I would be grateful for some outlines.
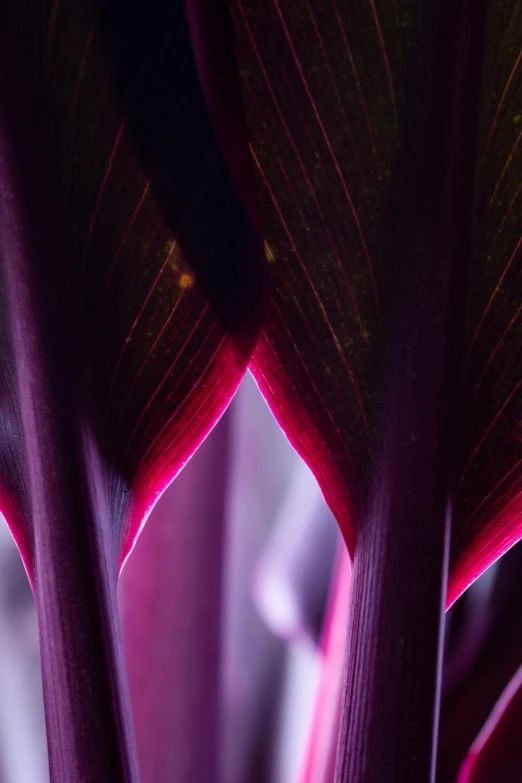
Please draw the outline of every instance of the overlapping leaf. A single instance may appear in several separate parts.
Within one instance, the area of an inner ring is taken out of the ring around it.
[[[379,239],[379,225],[397,143],[397,115],[404,75],[404,58],[412,25],[413,2],[402,4],[399,20],[391,3],[378,11],[372,2],[355,4],[270,2],[266,4],[250,0],[233,4],[238,53],[254,159],[264,213],[266,246],[274,291],[271,308],[252,368],[276,415],[296,447],[313,468],[349,542],[352,538],[350,503],[360,499],[369,450],[369,408],[373,370],[370,349],[376,333],[379,306],[376,282],[383,263]]]
[[[448,600],[452,602],[472,580],[519,539],[522,533],[522,452],[520,434],[522,418],[522,374],[520,360],[522,344],[522,9],[518,2],[492,3],[487,23],[478,166],[475,248],[470,280],[465,377],[465,421],[462,465],[457,485],[452,552],[452,561]]]
[[[237,194],[230,151],[222,152],[211,122],[192,45],[192,37],[184,2],[123,3],[118,0],[65,2],[40,0],[11,4],[2,40],[15,39],[16,60],[23,63],[31,86],[42,104],[18,113],[4,132],[11,140],[27,134],[15,122],[37,123],[36,137],[51,176],[45,188],[60,217],[58,232],[70,287],[53,293],[47,307],[63,314],[62,330],[74,330],[60,297],[68,296],[68,306],[78,313],[84,334],[77,337],[78,364],[92,365],[86,397],[107,470],[113,533],[122,561],[150,504],[198,445],[226,406],[244,371],[260,325],[264,264],[255,232]],[[2,510],[11,523],[31,570],[31,514],[17,392],[7,323],[2,315]],[[4,67],[4,101],[14,103],[25,88],[14,63],[9,73]],[[24,183],[30,199],[31,182]]]
[[[430,4],[407,0],[367,0],[353,3],[234,0],[233,13],[252,150],[265,224],[266,249],[274,291],[269,315],[252,362],[252,370],[288,436],[313,469],[340,524],[349,547],[353,550],[356,511],[364,508],[373,435],[382,392],[377,383],[383,363],[393,350],[379,326],[381,313],[390,306],[397,260],[389,251],[398,180],[406,175],[400,167],[408,166],[404,118],[416,113],[407,100],[416,60],[411,54],[419,46],[423,18],[430,15]],[[462,219],[475,208],[472,230],[473,259],[465,294],[453,304],[456,327],[461,312],[467,310],[466,366],[452,376],[454,401],[466,400],[452,443],[459,477],[455,504],[449,598],[450,602],[520,535],[518,495],[522,460],[519,436],[521,375],[518,361],[522,292],[519,249],[522,212],[520,201],[520,33],[522,26],[518,2],[493,3],[483,28],[484,46],[476,171],[475,204],[462,205]],[[438,117],[441,135],[452,125],[458,129],[460,107],[440,96],[442,113],[451,110],[455,115]],[[448,6],[442,17],[451,26],[453,9]],[[448,141],[446,166],[450,172],[452,148]],[[462,51],[466,46],[467,27],[462,27]],[[471,113],[476,99],[471,86],[469,97]],[[434,150],[424,148],[427,161]],[[476,142],[470,133],[469,151]],[[477,68],[476,88],[482,76]]]

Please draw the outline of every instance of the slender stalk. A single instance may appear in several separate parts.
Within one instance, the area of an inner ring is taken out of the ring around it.
[[[18,26],[7,10],[0,36],[2,84],[0,91],[0,263],[13,351],[19,406],[24,434],[27,481],[17,492],[29,498],[30,566],[38,613],[51,783],[130,782],[139,779],[116,602],[116,554],[110,527],[105,480],[106,470],[90,427],[82,380],[85,355],[67,277],[68,268],[53,207],[52,179],[43,154],[38,95],[33,92],[17,39]]]
[[[428,2],[423,4],[419,38],[410,63],[414,76],[407,92],[396,181],[392,193],[387,255],[394,278],[387,281],[393,292],[390,310],[384,314],[384,374],[369,502],[356,541],[346,660],[343,705],[335,783],[427,783],[434,780],[434,752],[439,703],[441,650],[451,508],[452,471],[458,415],[467,267],[470,258],[475,154],[484,5],[470,0]]]
[[[313,717],[302,770],[299,779],[300,783],[331,783],[334,775],[337,739],[339,729],[343,675],[344,652],[346,645],[346,623],[350,598],[351,562],[343,541],[339,549],[336,567],[330,594],[328,608],[321,639],[321,668]]]
[[[220,779],[221,666],[224,560],[230,413],[227,412],[159,501],[122,574],[119,593],[129,681],[143,783],[218,783]]]

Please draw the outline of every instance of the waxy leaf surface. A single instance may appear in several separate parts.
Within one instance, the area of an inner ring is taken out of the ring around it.
[[[55,207],[66,282],[63,291],[52,290],[47,306],[60,312],[79,364],[88,366],[85,397],[106,470],[114,539],[120,563],[128,552],[138,528],[155,499],[196,448],[227,405],[243,373],[260,326],[264,262],[254,227],[243,207],[233,179],[234,159],[218,143],[202,88],[192,42],[197,36],[197,19],[190,21],[184,2],[104,2],[41,0],[11,4],[3,36],[16,40],[3,58],[13,60],[2,87],[5,104],[18,103],[26,82],[17,78],[18,63],[23,62],[25,79],[39,99],[33,110],[29,104],[6,118],[2,132],[8,137],[12,167],[22,172],[20,161],[27,152],[17,138],[37,144],[48,168],[44,191]],[[31,512],[9,326],[2,314],[2,449],[1,454],[2,510],[12,526],[31,571]],[[80,332],[69,322],[63,297],[70,299],[67,307],[79,313]],[[19,126],[24,122],[37,124],[34,138]],[[32,184],[28,176],[21,186],[30,201]]]
[[[519,2],[490,3],[486,27],[477,169],[474,250],[469,278],[466,352],[464,359],[464,397],[463,442],[456,486],[450,581],[448,599],[450,603],[489,565],[522,536],[522,452],[520,434],[522,415],[522,374],[520,360],[522,344],[522,71],[522,9]]]
[[[522,10],[514,0],[490,4],[489,13],[456,17],[456,6],[444,3],[437,22],[430,4],[414,0],[361,0],[353,3],[234,0],[232,7],[250,139],[264,221],[265,246],[274,291],[268,317],[250,367],[280,424],[316,475],[352,553],[359,523],[367,508],[372,458],[386,387],[385,363],[393,363],[400,334],[389,329],[389,313],[429,296],[430,279],[415,271],[415,257],[435,275],[443,241],[458,260],[458,285],[444,314],[455,333],[443,338],[456,345],[457,360],[447,371],[456,426],[451,427],[454,497],[449,603],[520,536],[519,484],[522,461],[519,432],[522,379],[518,354],[521,343],[522,291],[520,241],[522,225],[520,139]],[[442,42],[448,28],[447,51],[453,51],[456,78],[439,80],[436,61],[423,54],[425,31],[435,30]],[[426,310],[426,335],[438,324],[439,313]],[[412,275],[401,273],[402,256],[410,254]],[[472,77],[465,84],[465,56],[469,46]],[[421,75],[416,93],[413,88],[419,69],[426,75],[424,96]],[[457,96],[459,74],[463,73],[462,93]],[[452,207],[442,193],[445,186],[453,201]],[[417,104],[430,107],[417,117]]]

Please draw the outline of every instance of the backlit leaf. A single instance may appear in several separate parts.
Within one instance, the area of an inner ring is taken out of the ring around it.
[[[404,320],[433,284],[415,270],[414,259],[431,253],[431,269],[441,262],[438,248],[446,241],[465,272],[467,251],[457,235],[471,237],[472,265],[449,309],[455,347],[465,344],[457,364],[450,369],[452,405],[462,411],[452,431],[457,490],[454,509],[449,602],[519,537],[519,400],[522,383],[518,360],[522,285],[520,269],[521,98],[520,7],[514,0],[491,5],[490,16],[459,24],[456,7],[443,6],[440,25],[455,26],[455,68],[464,81],[468,33],[481,42],[482,56],[458,100],[438,76],[436,63],[426,60],[426,95],[412,92],[426,28],[436,30],[430,4],[414,0],[370,0],[353,3],[234,0],[233,13],[252,152],[263,213],[266,251],[274,289],[269,315],[251,365],[260,386],[288,437],[313,469],[353,553],[357,523],[367,503],[376,427],[388,389],[381,385],[385,364],[393,362],[395,334],[389,333],[389,313],[404,300]],[[437,204],[437,192],[448,186],[454,205],[441,196],[447,215]],[[402,257],[406,251],[414,260],[405,277]],[[427,105],[426,114],[414,104],[414,93]],[[430,310],[425,329],[440,317]],[[466,312],[466,335],[460,330]]]

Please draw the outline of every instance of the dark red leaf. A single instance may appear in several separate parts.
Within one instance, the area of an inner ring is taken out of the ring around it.
[[[522,378],[520,359],[522,340],[522,52],[522,9],[519,2],[510,1],[491,4],[486,26],[486,40],[477,168],[476,208],[473,263],[470,270],[465,367],[465,416],[463,420],[463,443],[456,492],[448,599],[449,605],[481,573],[522,536],[522,441],[519,433],[522,416]]]
[[[66,291],[84,318],[88,352],[83,361],[93,363],[92,405],[105,457],[133,489],[112,521],[121,529],[121,557],[125,556],[137,527],[157,495],[186,460],[225,407],[245,368],[260,324],[263,274],[254,231],[241,205],[229,169],[236,165],[229,148],[224,158],[211,125],[192,49],[183,3],[153,2],[144,15],[141,2],[126,4],[113,0],[91,6],[88,1],[68,4],[45,0],[15,7],[20,17],[12,21],[27,36],[23,50],[16,57],[26,59],[26,80],[38,97],[36,106],[23,105],[22,80],[7,71],[4,100],[19,103],[16,114],[4,120],[8,154],[27,199],[32,199],[20,159],[35,140],[27,129],[19,130],[22,121],[38,123],[39,156],[45,157],[48,177],[44,192],[57,205],[57,225],[72,292]],[[24,462],[3,449],[6,503],[16,507],[12,514],[30,516],[19,488],[25,481],[9,465]],[[11,416],[9,445],[19,441],[14,417],[16,388],[4,380],[3,400]],[[233,125],[238,135],[237,156],[241,156],[241,126]],[[51,307],[63,307],[57,293]],[[116,509],[122,491],[114,488]],[[9,337],[4,337],[7,357]]]
[[[275,1],[267,5],[250,1],[235,3],[234,16],[253,155],[264,212],[266,247],[274,288],[272,307],[251,367],[275,413],[294,444],[315,471],[353,552],[353,506],[358,507],[367,490],[367,471],[378,391],[375,382],[379,304],[385,308],[393,272],[385,252],[390,227],[383,222],[403,131],[404,98],[408,83],[408,54],[423,7],[418,2],[339,4],[331,0],[318,6],[304,0],[293,6]],[[467,302],[459,301],[459,308],[468,307],[465,377],[464,445],[455,431],[455,449],[461,457],[454,518],[449,602],[519,537],[521,513],[518,499],[522,460],[518,427],[522,384],[517,361],[521,325],[520,219],[521,103],[521,9],[511,0],[494,7],[487,22],[478,153],[473,265],[469,277]],[[453,380],[456,394],[460,394],[458,374]]]
[[[274,288],[271,309],[251,368],[275,414],[295,446],[312,467],[341,526],[349,546],[353,550],[353,505],[362,501],[370,447],[369,398],[373,373],[370,349],[376,333],[378,318],[376,275],[384,266],[378,234],[397,142],[396,111],[404,80],[404,59],[415,23],[415,2],[401,3],[401,24],[397,23],[391,4],[378,16],[373,3],[359,4],[262,2],[250,0],[233,4],[237,46],[253,155],[264,214],[265,246]],[[385,49],[382,42],[382,28],[387,32]]]

